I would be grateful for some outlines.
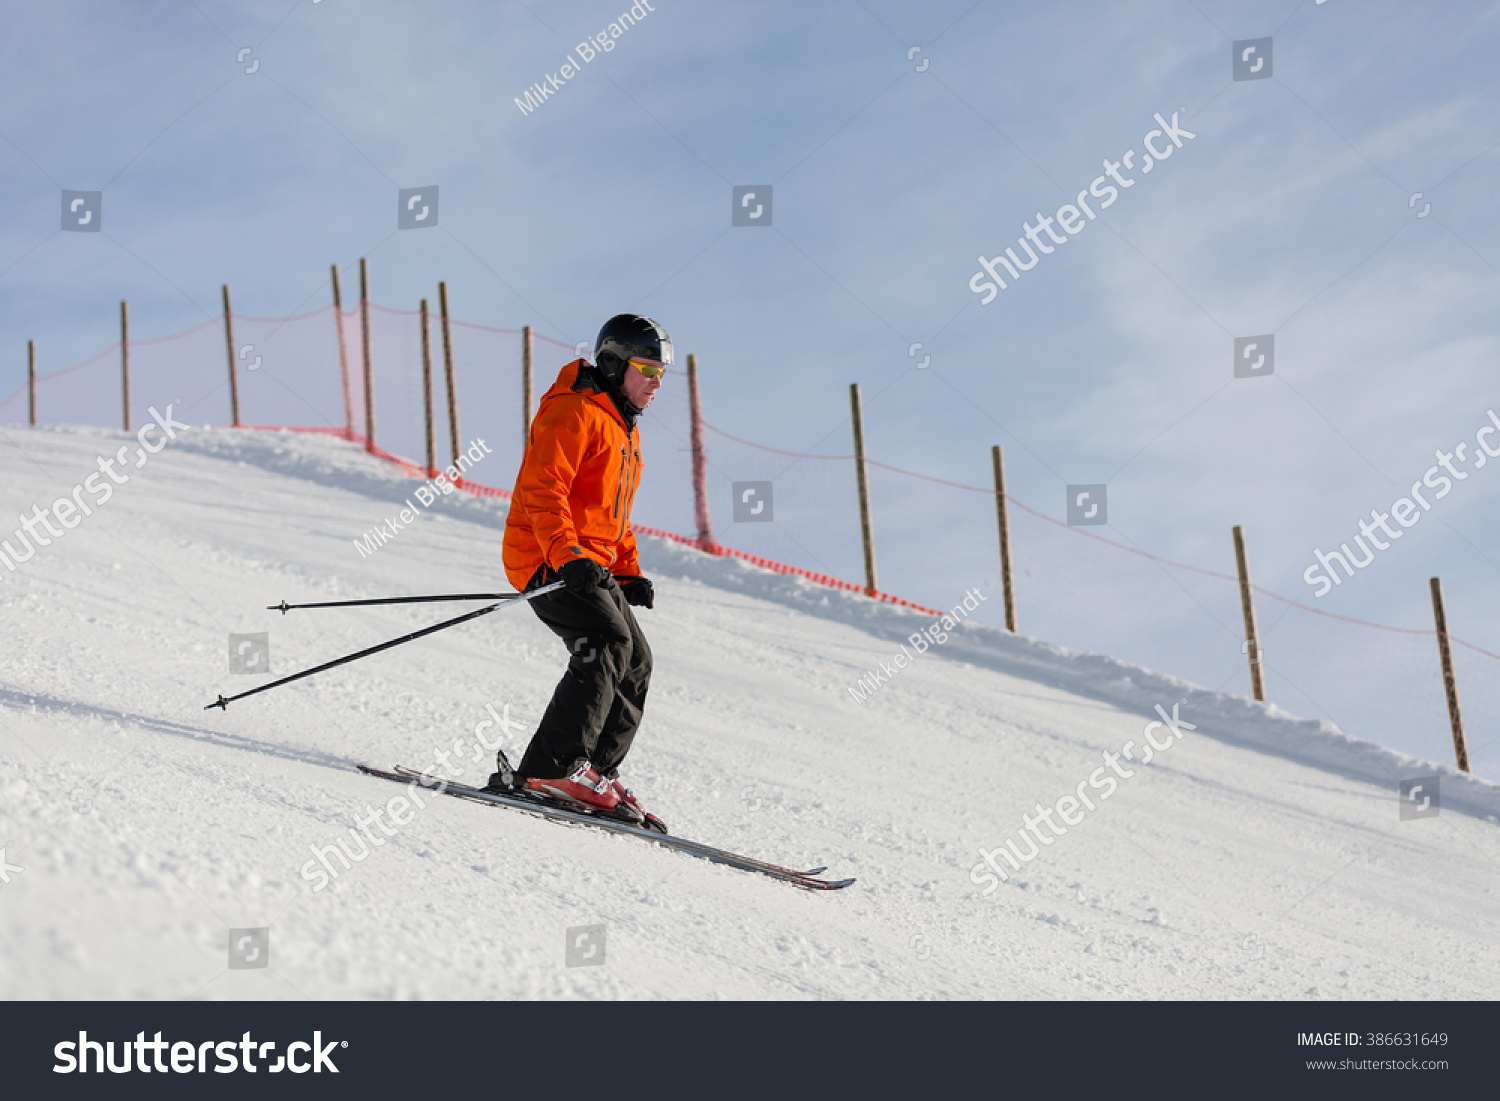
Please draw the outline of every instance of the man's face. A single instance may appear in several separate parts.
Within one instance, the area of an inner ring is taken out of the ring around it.
[[[648,378],[635,367],[627,364],[623,373],[621,388],[628,400],[639,409],[643,410],[648,407],[663,382],[664,374],[658,374],[654,377]]]

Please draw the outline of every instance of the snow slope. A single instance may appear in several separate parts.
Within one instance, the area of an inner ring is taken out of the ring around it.
[[[300,874],[314,846],[332,845],[362,814],[403,790],[351,771],[355,762],[425,764],[507,705],[527,736],[562,668],[560,644],[521,607],[211,713],[202,705],[265,680],[227,674],[227,634],[269,631],[273,672],[286,673],[445,618],[451,606],[271,613],[272,602],[506,587],[498,559],[504,504],[449,496],[369,558],[351,542],[397,510],[418,484],[335,439],[280,434],[195,430],[150,460],[104,505],[0,584],[0,837],[10,883],[0,883],[0,998],[1491,998],[1500,993],[1500,790],[1241,699],[1218,695],[1110,660],[966,625],[858,703],[848,688],[928,621],[913,613],[644,539],[659,606],[641,614],[658,659],[651,704],[625,779],[682,834],[784,863],[825,865],[860,882],[840,895],[813,894],[627,840],[441,798],[320,892]],[[980,855],[1017,836],[1024,815],[1073,791],[1174,702],[1195,727],[1131,776],[1005,883],[970,875]],[[0,444],[0,538],[11,537],[11,517],[70,492],[128,437],[91,429],[3,429]],[[1440,773],[1441,814],[1402,822],[1396,783]],[[269,968],[227,969],[229,929],[270,927]],[[604,924],[606,964],[566,968],[566,930]]]

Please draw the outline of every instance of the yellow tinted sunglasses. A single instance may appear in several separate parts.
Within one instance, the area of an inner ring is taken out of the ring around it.
[[[667,365],[654,361],[631,357],[628,361],[629,365],[637,370],[645,377],[652,378],[664,375],[667,369]]]

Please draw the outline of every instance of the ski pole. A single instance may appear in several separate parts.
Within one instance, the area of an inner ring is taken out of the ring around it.
[[[451,594],[363,599],[310,603],[291,605],[284,600],[278,605],[268,606],[266,610],[278,610],[284,614],[291,610],[338,607],[477,600],[489,600],[506,601],[524,598],[524,593],[475,593],[471,594]]]
[[[205,706],[204,710],[219,708],[225,711],[230,703],[374,654],[488,614],[502,607],[511,606],[518,601],[525,601],[563,587],[564,583],[557,581],[526,593],[516,594],[508,600],[495,603],[460,616],[283,678],[227,698],[221,694],[215,702]]]

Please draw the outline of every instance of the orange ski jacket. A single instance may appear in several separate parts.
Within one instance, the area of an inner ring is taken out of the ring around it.
[[[617,576],[637,576],[640,572],[636,543],[628,521],[642,466],[638,430],[627,425],[609,396],[579,378],[583,360],[568,363],[539,403],[512,497],[503,542],[503,561],[509,583],[521,591],[543,564],[555,570],[580,557],[590,558]]]

